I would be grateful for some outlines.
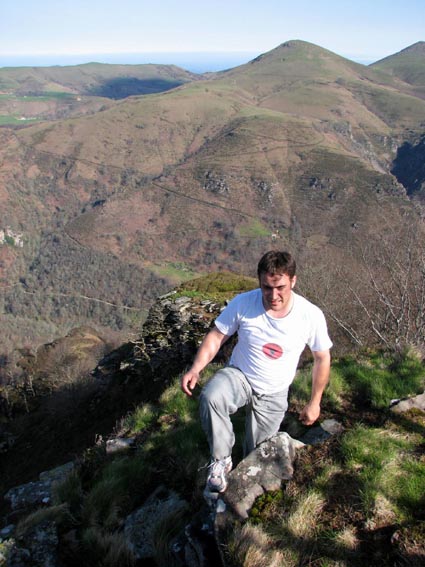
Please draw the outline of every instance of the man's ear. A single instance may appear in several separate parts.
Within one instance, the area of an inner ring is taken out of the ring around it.
[[[295,274],[291,280],[291,289],[293,289],[296,283],[297,277]]]

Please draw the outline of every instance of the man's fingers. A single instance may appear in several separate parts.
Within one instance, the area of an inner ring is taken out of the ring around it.
[[[181,387],[184,393],[189,396],[192,396],[192,391],[195,387],[199,377],[188,374],[190,375],[187,375],[183,376],[181,383]]]
[[[185,394],[189,396],[192,396],[192,393],[189,387],[192,389],[189,383],[190,382],[184,381],[182,383],[182,389]]]

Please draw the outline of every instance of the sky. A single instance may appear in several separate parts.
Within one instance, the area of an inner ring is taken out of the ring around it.
[[[204,54],[206,62],[209,57],[224,60],[231,53],[247,61],[255,56],[273,49],[285,41],[297,39],[313,43],[355,61],[369,63],[395,53],[416,42],[425,40],[425,0],[148,0],[0,0],[0,67],[17,60],[17,65],[31,65],[37,59],[60,64],[73,64],[91,61],[134,63],[134,54],[149,53],[151,58],[172,57],[178,60],[190,53]]]

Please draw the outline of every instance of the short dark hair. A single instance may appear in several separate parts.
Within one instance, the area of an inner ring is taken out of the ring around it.
[[[272,250],[263,255],[258,264],[257,272],[259,279],[262,273],[269,273],[273,275],[280,274],[287,274],[291,280],[295,276],[296,270],[296,262],[292,255],[286,251],[280,251]]]

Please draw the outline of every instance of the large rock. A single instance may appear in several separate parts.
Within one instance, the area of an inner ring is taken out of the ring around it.
[[[226,510],[230,509],[239,519],[243,520],[247,518],[250,510],[256,498],[266,492],[280,489],[283,480],[291,480],[293,473],[293,464],[297,449],[305,444],[292,438],[285,432],[281,432],[269,440],[262,443],[242,461],[229,475],[229,484],[222,501],[226,504]],[[225,508],[219,506],[218,511]]]
[[[54,483],[60,482],[66,479],[66,478],[74,468],[74,463],[70,462],[51,470],[40,473],[38,481],[30,482],[10,489],[3,497],[9,502],[12,511],[30,510],[42,506],[46,506],[51,504],[52,490]]]
[[[19,538],[15,540],[9,540],[6,556],[6,567],[59,567],[60,564],[58,556],[58,533],[56,523],[47,521],[34,526],[27,530],[24,537]]]
[[[421,411],[425,412],[425,392],[421,394],[407,399],[401,400],[396,400],[391,408],[392,411],[396,413],[404,413],[412,409],[417,409]]]

